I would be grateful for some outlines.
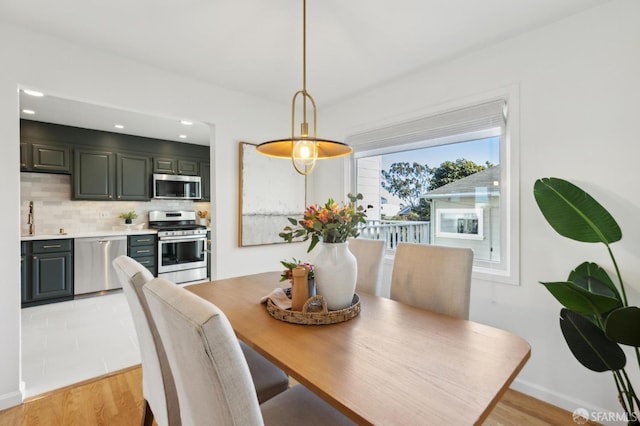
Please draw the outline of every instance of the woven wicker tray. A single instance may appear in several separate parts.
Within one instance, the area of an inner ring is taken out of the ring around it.
[[[301,311],[284,310],[277,306],[269,298],[266,304],[267,310],[272,317],[282,321],[296,324],[311,325],[321,325],[332,324],[346,321],[355,317],[359,314],[361,309],[359,296],[354,294],[351,306],[340,310],[328,310],[325,299],[319,295],[313,296],[306,301]],[[285,289],[286,296],[291,297],[291,289]]]

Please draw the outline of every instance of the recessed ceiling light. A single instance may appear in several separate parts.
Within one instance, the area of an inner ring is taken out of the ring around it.
[[[181,120],[181,124],[189,126],[193,124],[193,122],[186,120]]]
[[[40,97],[44,96],[45,95],[41,92],[33,90],[26,89],[22,91],[24,92],[24,93],[31,96]]]
[[[21,111],[25,114],[27,114],[31,115],[35,114],[35,111],[33,110],[28,109],[24,109]]]
[[[184,134],[180,134],[179,137],[179,138],[184,139],[188,138],[186,137],[188,136]]]
[[[115,126],[113,127],[120,129],[124,129],[124,126],[120,124],[115,124]]]

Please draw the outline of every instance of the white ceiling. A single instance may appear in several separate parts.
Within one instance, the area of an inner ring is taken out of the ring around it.
[[[181,118],[172,118],[162,117],[65,99],[48,95],[41,97],[32,97],[20,91],[21,118],[38,121],[75,126],[85,128],[173,141],[203,145],[209,145],[210,137],[210,129],[208,125],[200,122],[193,122],[189,126],[181,124]],[[33,115],[24,113],[24,109],[34,111]],[[115,128],[116,124],[123,125],[122,129]],[[182,134],[186,138],[180,138]]]
[[[107,1],[85,0],[0,0],[0,20],[130,58],[203,81],[288,105],[294,92],[302,88],[302,0],[113,0]],[[321,108],[380,84],[559,20],[610,0],[309,0],[307,6],[307,88]],[[88,110],[84,117],[72,116],[56,118],[71,121],[63,124],[80,125],[90,119]],[[175,130],[169,129],[165,138],[175,140]],[[43,106],[38,118],[47,117],[47,107]]]

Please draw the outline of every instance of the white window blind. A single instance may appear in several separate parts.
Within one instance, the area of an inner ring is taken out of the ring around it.
[[[488,102],[424,117],[349,136],[346,141],[354,149],[356,158],[363,156],[378,155],[393,152],[397,152],[400,145],[402,150],[409,150],[425,146],[459,142],[465,140],[479,139],[502,135],[506,126],[507,112],[507,102],[503,99]],[[425,144],[428,140],[432,142]]]

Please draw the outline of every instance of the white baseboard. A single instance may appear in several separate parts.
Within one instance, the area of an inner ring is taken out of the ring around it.
[[[520,379],[516,378],[510,387],[515,390],[566,410],[572,413],[572,412],[578,408],[583,408],[590,412],[604,412],[608,411],[601,407],[598,407],[570,396],[565,394],[560,393]]]
[[[19,390],[1,395],[0,396],[0,410],[4,410],[21,404],[23,402],[24,394],[24,383],[23,381]]]

